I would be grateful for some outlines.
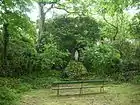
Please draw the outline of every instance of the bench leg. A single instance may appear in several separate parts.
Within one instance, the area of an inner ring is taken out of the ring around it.
[[[81,82],[80,92],[80,96],[82,94],[82,90],[83,84]]]
[[[59,89],[57,89],[57,96],[59,96]]]
[[[59,95],[59,85],[58,83],[57,95],[58,97]]]
[[[103,87],[103,93],[104,91],[104,85]]]
[[[100,93],[103,92],[104,92],[104,86],[101,86],[100,89]]]

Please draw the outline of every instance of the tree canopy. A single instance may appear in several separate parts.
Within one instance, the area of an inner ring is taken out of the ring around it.
[[[97,74],[97,75],[101,73],[105,76],[111,76],[116,73],[121,74],[131,71],[139,72],[139,49],[140,45],[139,38],[139,25],[140,21],[139,14],[139,10],[140,2],[137,0],[96,0],[32,0],[2,0],[0,7],[0,59],[1,57],[0,64],[1,70],[0,72],[1,76],[18,76],[23,75],[37,71],[45,71],[53,69],[58,69],[63,72],[67,66],[74,58],[75,51],[78,51],[79,56],[79,60],[86,68],[88,72],[92,72]],[[33,4],[37,3],[39,7],[39,12],[36,12],[39,16],[36,22],[32,22],[28,14],[32,12]],[[51,11],[55,12],[64,11],[63,15],[56,15],[49,19],[46,18]],[[132,15],[128,13],[131,11],[137,11],[137,13]]]
[[[140,0],[0,0],[0,104],[5,105],[16,105],[16,94],[22,93],[30,89],[43,88],[47,86],[50,87],[52,82],[60,80],[78,80],[85,79],[89,80],[94,79],[104,79],[117,82],[121,82],[140,83]],[[37,21],[32,21],[33,14],[38,14]],[[35,13],[31,12],[35,11]]]

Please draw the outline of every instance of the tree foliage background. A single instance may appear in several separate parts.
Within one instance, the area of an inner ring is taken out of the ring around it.
[[[106,1],[102,0],[94,0],[96,1],[88,0],[65,0],[62,2],[61,0],[51,1],[27,0],[2,0],[0,3],[0,44],[0,76],[14,76],[18,77],[22,75],[30,74],[34,72],[45,71],[49,71],[53,69],[63,72],[71,60],[74,60],[75,51],[78,51],[79,55],[79,60],[86,68],[89,73],[94,73],[97,75],[101,74],[106,77],[112,77],[116,74],[116,79],[122,78],[127,80],[126,75],[130,77],[129,80],[134,77],[130,75],[133,71],[134,76],[140,72],[139,68],[140,64],[139,56],[140,52],[139,31],[140,16],[139,15],[139,7],[140,3],[136,0],[110,0]],[[40,10],[40,17],[36,23],[29,18],[27,14],[31,9],[34,2],[38,3]],[[56,15],[50,19],[46,19],[47,13],[53,9],[61,10],[65,11],[65,14],[60,16]],[[138,11],[134,16],[129,15],[127,11],[132,9]],[[45,10],[46,4],[48,8]],[[118,77],[121,75],[123,77]]]
[[[21,93],[26,91],[32,88],[44,87],[49,86],[53,81],[60,80],[68,80],[91,79],[100,78],[109,79],[121,82],[127,82],[140,83],[140,8],[140,4],[139,0],[0,0],[0,88],[0,104],[5,105],[15,105],[17,100],[17,93]],[[28,15],[31,14],[33,7],[36,2],[39,8],[39,15],[37,21],[34,23]],[[48,19],[48,13],[54,11],[52,18]],[[79,56],[77,62],[75,59],[75,52],[77,51]],[[137,13],[132,14],[128,13],[132,11]],[[56,11],[62,12],[63,15],[60,14]]]

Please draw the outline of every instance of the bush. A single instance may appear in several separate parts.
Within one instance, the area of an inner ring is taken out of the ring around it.
[[[83,64],[80,62],[74,61],[70,61],[67,67],[66,68],[64,74],[65,72],[68,77],[68,79],[72,79],[77,80],[83,79],[86,77],[84,76],[87,72],[87,71]]]
[[[8,78],[0,78],[0,87],[4,86],[8,88],[13,89],[17,88],[20,83],[20,81],[18,79],[14,78],[10,78],[6,77]]]
[[[68,52],[64,52],[60,50],[56,44],[46,44],[44,50],[44,52],[39,55],[40,61],[39,59],[39,63],[38,61],[39,65],[41,65],[41,70],[51,70],[54,66],[54,68],[57,67],[63,68],[64,64],[65,66],[67,62],[66,59],[69,55],[69,53]]]
[[[26,86],[33,88],[31,89],[44,88],[51,86],[52,82],[59,80],[60,80],[60,72],[55,70],[47,70],[49,71],[44,71],[40,72],[42,71],[38,72],[35,72],[30,75],[25,76],[21,77],[21,80],[22,84],[28,85]]]
[[[94,45],[86,47],[84,51],[83,52],[83,63],[87,69],[89,71],[95,73],[95,74],[100,76],[100,75],[104,76],[106,75],[110,75],[118,71],[119,71],[120,55],[118,51],[111,46],[107,44],[101,44],[99,45]]]
[[[131,83],[138,84],[140,84],[140,75],[138,75],[134,76],[134,77],[131,81]]]
[[[20,83],[16,89],[16,92],[19,93],[23,93],[28,91],[31,90],[32,86],[30,84],[24,83]]]
[[[10,78],[0,78],[0,87],[6,87],[10,89],[15,90],[16,93],[22,93],[30,90],[31,89],[31,85],[26,83],[22,83],[21,80],[22,79]]]
[[[0,105],[17,105],[17,97],[15,93],[16,92],[14,92],[10,89],[6,87],[0,87]]]

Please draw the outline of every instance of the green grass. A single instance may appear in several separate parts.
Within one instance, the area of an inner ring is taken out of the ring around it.
[[[32,90],[34,91],[24,93],[22,97],[21,98],[21,105],[140,105],[140,85],[124,84],[115,85],[111,84],[106,86],[105,89],[106,93],[98,94],[91,94],[83,95],[79,96],[74,94],[79,93],[79,90],[65,90],[61,91],[61,95],[63,96],[56,96],[56,91],[49,89],[42,89]],[[82,92],[87,93],[97,93],[99,90],[99,88],[95,88],[93,89],[86,89]],[[65,95],[65,94],[69,94],[70,95]]]

